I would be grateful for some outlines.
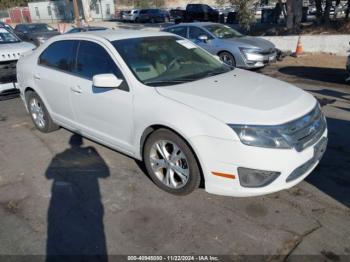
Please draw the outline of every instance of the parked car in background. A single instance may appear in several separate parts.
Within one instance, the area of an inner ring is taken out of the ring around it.
[[[129,15],[131,11],[129,10],[122,10],[124,11],[120,11],[120,17],[122,21],[128,21]]]
[[[140,30],[109,30],[75,34],[65,34],[49,40],[30,54],[19,59],[17,74],[22,98],[36,128],[42,132],[51,132],[62,126],[144,162],[147,172],[156,185],[170,193],[180,195],[189,194],[202,183],[208,193],[232,196],[256,196],[271,193],[292,187],[300,182],[317,166],[327,146],[327,124],[317,100],[310,94],[290,84],[256,73],[227,66],[190,41],[169,33]]]
[[[76,33],[80,32],[95,31],[106,30],[109,28],[105,27],[91,26],[87,26],[89,27],[76,27],[71,29],[66,32],[66,34],[69,33]]]
[[[16,67],[17,61],[23,53],[30,51],[36,47],[33,44],[21,41],[12,31],[5,29],[7,28],[0,27],[0,95],[18,92],[18,89],[15,88],[16,76]]]
[[[139,9],[135,9],[131,10],[127,18],[127,21],[132,22],[138,22],[140,11]]]
[[[200,23],[185,23],[165,28],[164,31],[176,34],[188,39],[189,39],[212,54],[219,56],[222,61],[229,65],[247,69],[264,67],[267,64],[276,61],[276,50],[274,44],[261,38],[242,35],[242,34],[228,26],[216,23],[204,22]]]
[[[170,20],[170,15],[167,11],[160,9],[141,9],[139,13],[138,20],[138,22],[144,23],[147,22],[154,23],[169,22]]]
[[[219,22],[219,12],[208,5],[204,4],[188,4],[186,7],[186,15],[185,22],[192,22],[196,21],[203,22]]]
[[[186,14],[186,10],[180,9],[171,9],[169,12],[170,16],[170,20],[171,19],[177,24],[185,20]]]
[[[14,32],[14,30],[11,25],[8,24],[3,22],[0,22],[0,28],[4,28],[11,32]]]
[[[16,25],[15,30],[16,35],[20,37],[23,41],[26,41],[31,42],[38,46],[43,43],[48,39],[53,36],[61,34],[57,31],[57,30],[47,24],[43,23],[34,23],[30,24],[20,24]]]

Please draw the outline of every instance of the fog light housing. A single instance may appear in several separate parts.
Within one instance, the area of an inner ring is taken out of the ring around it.
[[[270,184],[281,174],[280,172],[268,171],[252,169],[241,167],[239,167],[238,170],[239,180],[242,187],[255,188],[262,187],[266,186]]]

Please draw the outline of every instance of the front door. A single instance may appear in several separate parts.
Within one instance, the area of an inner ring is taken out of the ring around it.
[[[71,101],[76,120],[81,132],[100,141],[131,152],[131,142],[133,118],[132,111],[133,106],[132,101],[132,95],[125,79],[107,49],[98,43],[90,41],[80,41],[78,48],[76,65],[69,80]],[[94,75],[102,74],[111,73],[124,80],[122,84],[119,88],[95,88],[92,81]]]
[[[214,54],[214,48],[212,44],[212,41],[214,38],[204,30],[198,27],[194,26],[189,26],[189,39],[196,44],[203,48],[209,52]],[[199,39],[200,36],[207,36],[208,40],[208,41],[205,42]]]

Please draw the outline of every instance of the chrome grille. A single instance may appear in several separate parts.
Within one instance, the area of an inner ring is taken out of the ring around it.
[[[281,134],[288,142],[292,146],[299,152],[303,150],[307,147],[312,145],[318,141],[326,129],[326,120],[319,107],[318,104],[311,112],[300,118],[285,124],[282,128]]]

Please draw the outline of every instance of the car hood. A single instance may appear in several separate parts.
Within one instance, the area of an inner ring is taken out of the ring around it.
[[[223,39],[224,42],[231,43],[233,42],[242,46],[240,47],[249,47],[249,48],[253,47],[257,47],[263,50],[268,50],[272,48],[275,48],[274,44],[267,40],[257,37],[245,36],[241,36],[243,37],[238,37],[227,39]]]
[[[284,82],[259,74],[239,69],[234,69],[233,71],[216,76],[196,81],[178,85],[163,87],[156,87],[157,91],[163,96],[181,103],[207,114],[225,123],[236,124],[265,125],[273,125],[282,124],[300,117],[312,110],[316,103],[315,98],[311,95],[296,87]]]
[[[16,60],[22,55],[27,52],[30,51],[36,47],[32,44],[27,42],[19,42],[17,43],[12,43],[4,44],[0,44],[0,61],[3,61]]]

